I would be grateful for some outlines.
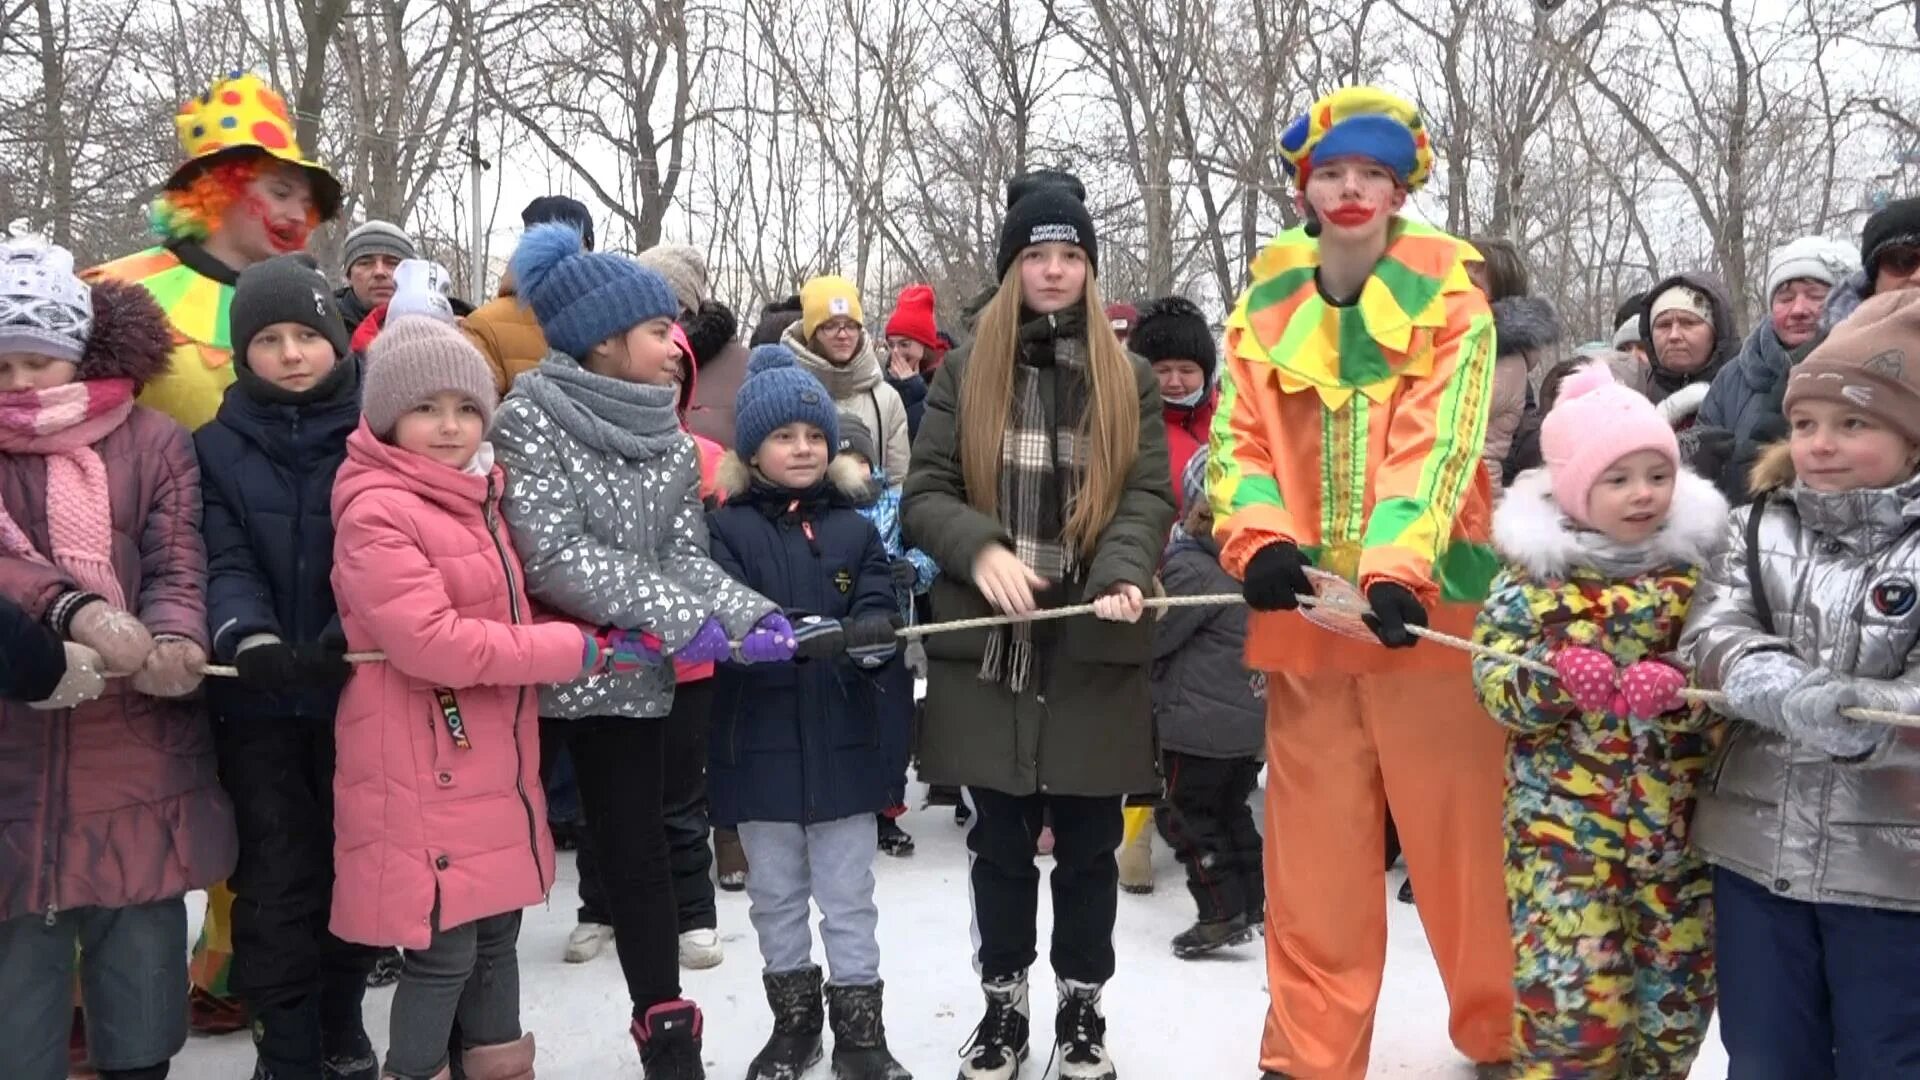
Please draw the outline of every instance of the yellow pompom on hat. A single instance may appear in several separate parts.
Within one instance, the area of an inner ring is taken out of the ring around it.
[[[804,284],[800,293],[802,304],[802,333],[804,338],[811,339],[820,326],[837,317],[846,317],[863,326],[865,322],[857,288],[853,282],[841,276],[826,275],[813,278]]]
[[[299,145],[285,100],[257,76],[237,69],[202,94],[182,105],[175,118],[178,135],[186,160],[167,181],[167,190],[184,190],[207,168],[249,155],[263,154],[302,168],[310,177],[315,205],[323,222],[334,218],[339,212],[342,196],[341,184],[325,167],[307,158]]]
[[[1295,120],[1282,135],[1280,151],[1285,165],[1303,190],[1314,165],[1339,158],[1360,157],[1373,160],[1393,171],[1409,192],[1421,189],[1430,177],[1433,158],[1429,139],[1419,110],[1407,99],[1373,86],[1348,86],[1335,91],[1317,101],[1308,112]]]

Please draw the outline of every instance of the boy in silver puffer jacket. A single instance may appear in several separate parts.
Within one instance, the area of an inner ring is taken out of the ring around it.
[[[1681,646],[1701,686],[1725,691],[1734,723],[1699,802],[1692,832],[1696,849],[1715,866],[1716,944],[1721,977],[1721,1029],[1733,1076],[1815,1078],[1915,1075],[1920,1066],[1920,1031],[1912,1003],[1920,998],[1920,733],[1842,716],[1851,707],[1920,714],[1920,385],[1920,291],[1906,290],[1870,300],[1792,373],[1784,401],[1791,439],[1762,457],[1753,474],[1759,501],[1730,517],[1728,552],[1714,562],[1697,595]]]

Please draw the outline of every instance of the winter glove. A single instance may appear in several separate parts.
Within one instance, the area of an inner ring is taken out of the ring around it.
[[[183,637],[164,635],[154,638],[153,648],[140,671],[132,675],[132,686],[138,693],[157,698],[179,698],[187,696],[200,686],[207,658],[203,649],[197,644]]]
[[[1615,664],[1605,653],[1588,647],[1568,646],[1558,650],[1550,657],[1561,687],[1582,712],[1606,711],[1613,707],[1619,689],[1618,674]]]
[[[1789,734],[1781,710],[1782,701],[1788,692],[1811,672],[1811,668],[1792,654],[1780,651],[1764,651],[1751,653],[1735,661],[1722,680],[1722,690],[1727,698],[1727,709],[1732,715],[1784,734]]]
[[[897,590],[912,590],[918,582],[918,571],[914,564],[909,560],[902,558],[891,561],[889,569],[892,585]]]
[[[663,662],[657,639],[645,632],[611,628],[604,628],[596,633],[583,633],[583,676],[633,673],[649,665]]]
[[[1822,667],[1811,672],[1785,695],[1779,706],[1788,737],[1844,761],[1857,761],[1871,754],[1880,744],[1887,732],[1884,725],[1854,720],[1840,715],[1842,709],[1854,707],[1874,707],[1860,680],[1836,675]]]
[[[845,647],[846,638],[841,621],[816,615],[797,615],[790,621],[796,644],[794,658],[800,660],[816,660],[829,661],[837,658]]]
[[[896,613],[873,613],[857,617],[848,624],[846,635],[848,657],[859,667],[868,669],[882,666],[894,656],[898,648],[897,630],[905,623]]]
[[[797,646],[794,629],[783,614],[776,611],[763,616],[742,640],[739,650],[739,658],[748,663],[778,663],[793,660]]]
[[[1676,667],[1658,660],[1643,660],[1627,666],[1620,674],[1620,686],[1630,715],[1639,719],[1652,720],[1683,707],[1686,703],[1682,693],[1688,683],[1688,677]]]
[[[336,687],[344,685],[352,675],[353,665],[347,660],[344,640],[322,638],[320,642],[297,645],[295,651],[306,685],[313,687]]]
[[[1363,617],[1363,621],[1387,648],[1407,648],[1417,644],[1419,639],[1412,632],[1412,628],[1426,628],[1428,621],[1427,613],[1413,593],[1398,583],[1383,580],[1376,582],[1367,588],[1367,598],[1372,611]]]
[[[1299,596],[1314,596],[1315,590],[1304,571],[1306,564],[1298,547],[1288,541],[1277,541],[1260,548],[1248,562],[1244,576],[1243,594],[1249,606],[1257,611],[1291,611],[1299,608]]]
[[[247,688],[258,691],[275,692],[289,690],[305,682],[304,671],[294,647],[284,643],[275,635],[259,634],[242,641],[236,654],[234,664],[239,682]]]
[[[93,649],[102,659],[107,674],[115,676],[131,675],[142,670],[155,646],[153,637],[134,615],[102,601],[87,604],[74,613],[69,624],[68,637],[73,641]]]
[[[39,710],[68,709],[98,699],[106,688],[103,660],[93,649],[75,642],[65,642],[66,666],[65,673],[51,694],[43,700],[32,703],[31,708]]]
[[[691,639],[673,654],[675,659],[692,664],[711,663],[729,659],[733,653],[727,632],[717,619],[709,616]]]

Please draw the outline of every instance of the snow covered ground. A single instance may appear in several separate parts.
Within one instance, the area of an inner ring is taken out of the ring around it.
[[[1121,895],[1117,937],[1119,973],[1106,992],[1111,1044],[1121,1076],[1130,1080],[1255,1080],[1257,1052],[1266,999],[1260,941],[1197,963],[1174,959],[1166,942],[1193,918],[1178,866],[1156,836],[1157,892],[1150,896]],[[957,1072],[956,1053],[979,1018],[982,1001],[971,969],[966,851],[947,807],[909,813],[902,823],[918,842],[918,854],[904,861],[882,857],[877,868],[888,1025],[894,1052],[919,1080],[948,1080]],[[571,856],[563,853],[557,886],[548,905],[528,911],[520,943],[524,1024],[539,1040],[538,1072],[548,1080],[595,1080],[639,1077],[638,1056],[626,1032],[628,1006],[612,949],[591,964],[567,965],[560,958],[574,918],[576,881]],[[1467,1080],[1473,1073],[1446,1038],[1444,997],[1414,908],[1391,902],[1389,962],[1374,1041],[1371,1076],[1425,1080]],[[739,1079],[771,1026],[759,981],[759,962],[744,894],[721,892],[718,918],[728,957],[718,969],[684,973],[685,991],[706,1010],[705,1060],[710,1078]],[[215,1039],[194,1038],[174,1064],[173,1076],[185,1080],[241,1080],[250,1073],[253,1052],[245,1034]],[[1047,1055],[1041,1041],[1051,1034],[1052,982],[1044,954],[1050,903],[1042,887],[1041,959],[1034,972],[1037,1057],[1021,1075],[1037,1080]],[[366,1021],[376,1046],[386,1046],[390,989],[368,994]],[[1725,1077],[1725,1059],[1714,1034],[1693,1073],[1696,1078]],[[831,1074],[824,1062],[811,1076],[824,1080]],[[1403,875],[1395,871],[1387,887],[1397,891]]]

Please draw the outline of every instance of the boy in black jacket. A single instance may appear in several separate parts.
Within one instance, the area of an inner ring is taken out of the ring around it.
[[[55,694],[68,671],[68,658],[59,637],[12,602],[0,598],[0,697],[13,701],[42,702]]]

